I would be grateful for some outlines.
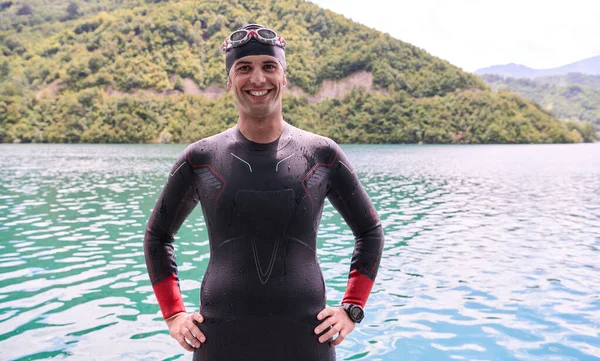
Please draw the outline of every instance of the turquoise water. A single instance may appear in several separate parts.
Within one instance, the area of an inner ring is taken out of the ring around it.
[[[433,146],[359,145],[343,146],[371,196],[385,225],[386,243],[378,279],[367,305],[365,319],[337,349],[338,360],[600,360],[600,144],[576,145]],[[0,146],[0,360],[66,359],[71,360],[191,360],[191,356],[169,336],[148,281],[142,250],[144,227],[171,166],[183,145],[6,145]],[[336,305],[343,295],[353,244],[352,234],[331,205],[327,202],[319,234],[319,256],[326,282],[329,305]],[[187,310],[198,309],[200,283],[208,262],[208,238],[199,206],[182,226],[175,245]]]

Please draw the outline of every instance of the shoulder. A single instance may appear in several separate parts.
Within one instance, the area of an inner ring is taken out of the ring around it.
[[[214,158],[217,153],[226,149],[228,144],[232,141],[232,128],[229,129],[205,138],[203,138],[195,142],[188,145],[185,150],[183,155],[192,167],[198,167],[202,165],[210,163],[210,160]]]
[[[299,129],[299,133],[304,137],[307,144],[302,145],[311,150],[315,158],[315,162],[323,166],[331,168],[336,171],[342,167],[351,173],[355,172],[346,154],[336,141],[328,137]]]
[[[335,159],[337,154],[341,153],[341,149],[335,141],[328,137],[297,128],[292,126],[292,129],[294,133],[293,138],[299,145],[308,149],[320,160],[327,163]]]

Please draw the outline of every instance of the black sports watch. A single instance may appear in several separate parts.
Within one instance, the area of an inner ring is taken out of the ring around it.
[[[363,320],[364,316],[364,311],[362,307],[358,305],[347,303],[342,303],[341,306],[347,313],[351,320],[356,323],[360,323]]]

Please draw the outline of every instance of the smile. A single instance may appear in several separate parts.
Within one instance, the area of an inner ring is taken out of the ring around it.
[[[262,97],[269,93],[272,89],[268,89],[270,90],[254,91],[246,91],[246,93],[247,93],[254,97]]]

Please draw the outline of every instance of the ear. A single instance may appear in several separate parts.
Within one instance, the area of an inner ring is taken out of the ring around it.
[[[284,71],[283,76],[283,86],[285,87],[287,85],[287,81],[286,74]]]
[[[232,85],[232,84],[230,76],[228,76],[227,81],[227,89],[231,89]]]

